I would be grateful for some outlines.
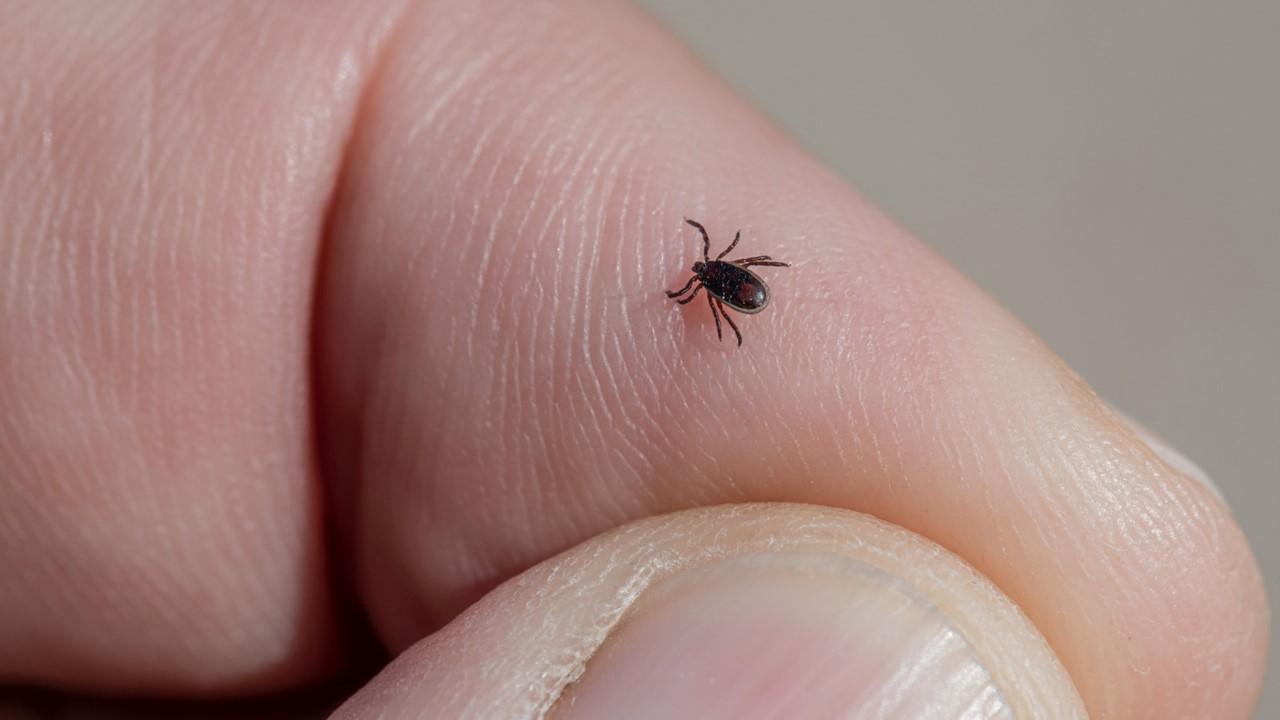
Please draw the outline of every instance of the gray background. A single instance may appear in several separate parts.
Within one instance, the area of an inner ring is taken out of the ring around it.
[[[1280,209],[1280,1],[1206,3],[1195,0],[1132,2],[843,2],[839,0],[644,0],[726,77],[853,183],[998,297],[1038,332],[1107,398],[1163,436],[1208,471],[1222,489],[1249,536],[1268,581],[1274,617],[1280,615]],[[1280,673],[1273,662],[1259,717],[1280,717]]]

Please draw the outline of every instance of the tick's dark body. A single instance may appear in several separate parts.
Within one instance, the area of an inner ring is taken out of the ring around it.
[[[723,261],[712,261],[705,264],[703,269],[698,275],[698,279],[708,292],[735,310],[747,314],[754,314],[760,312],[767,306],[769,300],[768,287],[759,276],[744,267]]]
[[[736,335],[738,344],[742,345],[742,335],[727,313],[725,305],[744,314],[754,314],[763,310],[769,303],[769,290],[763,279],[746,268],[753,266],[790,267],[787,263],[773,260],[770,256],[757,256],[728,261],[721,260],[739,243],[741,235],[740,230],[730,245],[713,260],[709,258],[709,237],[704,227],[695,221],[686,219],[687,223],[697,229],[701,233],[704,243],[703,261],[693,263],[692,270],[694,276],[679,291],[667,291],[668,297],[678,298],[693,289],[688,295],[678,300],[678,304],[688,304],[704,287],[707,291],[707,298],[716,324],[717,336],[722,339],[720,319],[722,315]]]

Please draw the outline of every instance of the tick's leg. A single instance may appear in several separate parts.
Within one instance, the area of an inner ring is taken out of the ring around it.
[[[709,262],[709,252],[710,242],[708,234],[704,226],[698,222],[687,218],[685,218],[686,223],[687,223],[695,228],[700,232],[704,242],[704,261]]]
[[[670,298],[675,298],[687,292],[692,285],[698,279],[696,275],[691,277],[688,283],[678,291],[665,291],[667,296]]]
[[[741,267],[760,266],[771,266],[790,267],[789,263],[773,260],[769,255],[762,255],[745,258],[741,258],[730,262]]]
[[[716,302],[713,296],[708,292],[708,302],[715,320],[718,339],[722,341],[722,329],[719,314],[717,311]]]
[[[686,304],[693,300],[697,296],[699,291],[704,287],[700,284],[694,288],[693,292],[686,297],[682,299],[677,301],[677,304]]]
[[[717,299],[716,303],[719,307],[721,313],[724,317],[724,319],[729,325],[737,337],[737,341],[738,347],[741,347],[743,339],[741,334],[738,328],[731,318],[721,302]]]
[[[735,234],[735,238],[727,248],[717,256],[716,260],[718,261],[725,257],[730,252],[736,247],[740,240],[741,234],[741,229]]]

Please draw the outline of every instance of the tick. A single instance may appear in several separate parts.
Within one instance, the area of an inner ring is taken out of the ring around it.
[[[702,289],[706,288],[708,303],[715,320],[718,339],[723,340],[720,318],[721,314],[736,335],[738,347],[742,346],[742,335],[735,323],[730,319],[725,306],[745,314],[755,314],[761,312],[769,303],[769,289],[763,279],[747,268],[756,266],[791,267],[788,263],[777,261],[766,255],[756,256],[726,261],[722,259],[735,248],[741,237],[740,229],[731,244],[713,260],[709,259],[710,241],[706,228],[696,221],[685,218],[686,223],[700,231],[704,245],[703,259],[694,263],[691,268],[694,275],[684,287],[677,291],[666,291],[668,298],[678,298],[688,292],[687,296],[677,300],[677,304],[686,304],[692,301]]]

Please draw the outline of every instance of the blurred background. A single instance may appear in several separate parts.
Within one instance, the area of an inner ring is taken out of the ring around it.
[[[852,2],[845,0],[642,0],[743,92],[848,180],[996,296],[1039,333],[1109,401],[1171,442],[1214,477],[1245,529],[1267,577],[1272,606],[1274,653],[1280,592],[1280,2],[1149,1],[1124,3]],[[1273,661],[1258,718],[1280,717],[1280,672]]]

